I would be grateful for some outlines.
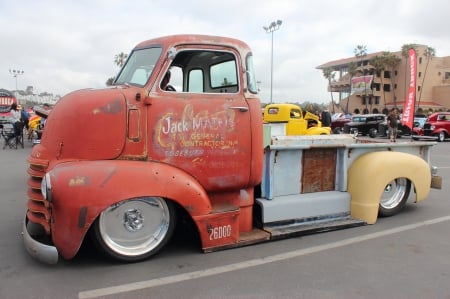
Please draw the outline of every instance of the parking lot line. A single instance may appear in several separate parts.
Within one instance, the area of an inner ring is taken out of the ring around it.
[[[323,251],[346,246],[406,231],[447,221],[450,221],[450,215],[446,216],[423,221],[378,232],[356,237],[349,238],[334,242],[317,246],[265,257],[227,265],[191,272],[170,276],[109,287],[101,288],[79,292],[78,298],[82,299],[95,298],[110,295],[129,292],[161,286],[204,277],[225,273],[285,260],[316,253]]]

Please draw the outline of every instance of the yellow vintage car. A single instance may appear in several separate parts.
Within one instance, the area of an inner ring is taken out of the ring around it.
[[[264,108],[263,119],[265,123],[278,123],[284,125],[286,135],[328,135],[332,132],[330,127],[322,127],[322,123],[320,121],[318,116],[309,112],[303,112],[302,108],[294,104],[288,104],[285,103],[281,104],[269,104]]]

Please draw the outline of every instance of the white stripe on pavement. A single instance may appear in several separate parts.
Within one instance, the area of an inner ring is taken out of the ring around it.
[[[347,246],[353,244],[386,236],[410,230],[443,222],[450,220],[450,215],[443,217],[437,218],[386,230],[361,236],[346,239],[326,244],[284,253],[237,263],[181,274],[159,278],[143,281],[85,291],[79,292],[78,297],[82,299],[94,298],[139,290],[180,282],[220,274],[239,270],[285,260],[336,248]]]

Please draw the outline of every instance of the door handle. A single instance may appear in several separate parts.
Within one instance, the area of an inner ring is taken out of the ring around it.
[[[246,112],[250,109],[248,107],[244,106],[232,106],[234,107],[229,107],[229,109],[239,110],[241,112]]]

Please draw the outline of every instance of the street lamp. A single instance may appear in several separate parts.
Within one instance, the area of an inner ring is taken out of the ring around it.
[[[263,25],[263,29],[267,32],[265,33],[271,33],[271,71],[270,90],[270,103],[272,103],[273,87],[273,32],[279,29],[282,23],[282,21],[280,20],[275,21],[271,22],[271,23],[268,27],[264,26]]]
[[[24,71],[22,70],[18,70],[12,69],[14,70],[9,69],[9,72],[14,78],[15,76],[16,90],[17,95],[16,95],[18,98],[18,83],[17,85],[18,77],[19,75],[23,75],[24,73]]]

